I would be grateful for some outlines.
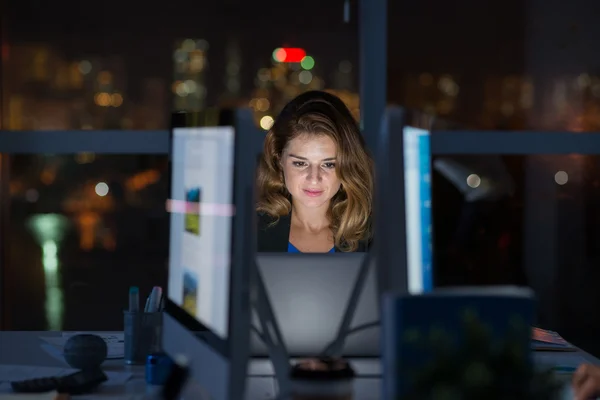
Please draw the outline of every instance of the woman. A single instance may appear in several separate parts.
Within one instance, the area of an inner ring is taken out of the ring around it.
[[[372,208],[372,192],[373,180],[372,161],[365,149],[365,144],[357,124],[350,112],[340,99],[326,92],[312,91],[300,95],[286,105],[267,134],[264,145],[264,154],[258,169],[258,200],[257,210],[259,214],[258,243],[258,252],[310,252],[314,253],[367,251],[370,234],[370,219]]]

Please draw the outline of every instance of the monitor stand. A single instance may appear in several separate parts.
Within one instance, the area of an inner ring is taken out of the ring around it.
[[[259,320],[260,326],[260,332],[254,325],[252,328],[267,348],[274,372],[275,378],[277,383],[278,399],[287,399],[291,394],[291,388],[290,375],[291,369],[290,358],[284,340],[277,322],[261,276],[255,261],[253,265],[255,269],[255,293],[251,296],[253,300],[253,304]]]
[[[338,358],[342,357],[345,344],[348,336],[366,329],[370,329],[379,325],[379,320],[374,321],[361,325],[353,327],[351,325],[355,315],[362,292],[366,283],[368,274],[374,259],[371,252],[366,252],[357,275],[341,321],[338,330],[337,335],[323,350],[319,356]]]
[[[257,267],[256,262],[254,262],[256,284],[253,288],[252,302],[260,324],[260,328],[253,326],[252,328],[266,346],[272,364],[278,392],[277,399],[287,399],[291,394],[291,382],[290,378],[291,366],[289,354],[269,300],[264,282]],[[364,329],[369,329],[379,325],[379,321],[374,321],[351,329],[350,325],[353,319],[373,257],[367,252],[356,279],[336,336],[325,348],[321,354],[314,354],[319,357],[341,357],[347,336],[355,333]]]

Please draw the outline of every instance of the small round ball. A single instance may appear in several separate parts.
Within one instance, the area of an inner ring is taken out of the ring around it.
[[[84,370],[85,369],[93,369],[98,367],[103,363],[107,356],[108,350],[106,343],[102,338],[96,335],[88,334],[80,334],[69,338],[65,344],[63,352],[66,361],[72,368]]]

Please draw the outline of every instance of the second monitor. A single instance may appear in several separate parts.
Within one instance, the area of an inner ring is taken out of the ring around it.
[[[430,175],[431,171],[430,134],[429,130],[408,126],[403,126],[404,162],[404,182],[406,221],[407,255],[408,282],[409,290],[413,293],[430,291],[433,287],[432,276],[432,239],[431,182]]]

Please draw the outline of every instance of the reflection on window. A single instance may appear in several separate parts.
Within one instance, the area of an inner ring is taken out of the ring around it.
[[[10,42],[3,49],[4,78],[0,85],[4,99],[3,128],[15,130],[106,129],[164,129],[169,127],[170,111],[198,112],[210,107],[251,107],[255,110],[257,126],[268,126],[259,122],[266,117],[274,118],[287,102],[304,91],[322,89],[334,91],[349,107],[358,118],[357,52],[358,44],[354,27],[343,22],[339,5],[328,10],[339,18],[331,19],[327,31],[315,35],[310,32],[302,33],[287,26],[273,27],[269,16],[262,24],[269,25],[269,41],[256,27],[261,21],[251,18],[253,28],[230,32],[229,37],[206,30],[197,36],[177,38],[179,34],[169,37],[168,18],[164,18],[167,35],[143,32],[143,44],[129,35],[137,29],[129,25],[124,31],[106,24],[105,42],[119,41],[119,46],[107,47],[81,40],[76,47],[69,38],[42,34],[35,40],[20,37],[18,18],[7,20]],[[304,14],[313,17],[314,9],[304,4],[292,12],[299,22]],[[290,48],[280,47],[291,37],[294,42],[302,43],[301,52],[293,53]],[[171,20],[177,21],[175,31],[179,32],[181,14]],[[275,54],[283,55],[286,48],[290,57],[276,58]],[[103,32],[94,32],[93,37],[103,37]],[[289,5],[285,5],[285,14],[290,14]],[[213,18],[222,21],[226,18]],[[81,32],[82,37],[89,33]]]
[[[600,354],[597,338],[600,333],[600,317],[596,311],[600,305],[600,293],[597,289],[600,282],[600,228],[600,200],[599,157],[578,155],[507,156],[499,155],[464,156],[434,156],[433,195],[434,269],[436,285],[496,285],[500,284],[527,285],[535,291],[538,303],[538,322],[541,326],[557,331],[574,343],[595,354]]]
[[[254,80],[255,84],[253,98],[249,101],[249,105],[255,112],[255,120],[260,127],[265,130],[270,129],[273,120],[286,104],[301,93],[312,90],[321,90],[325,89],[341,98],[358,120],[359,108],[358,94],[355,90],[352,63],[347,60],[343,60],[335,71],[333,84],[326,87],[325,80],[321,74],[325,72],[312,55],[306,53],[305,49],[291,48],[278,48],[273,51],[271,67],[260,68]]]
[[[58,250],[64,236],[68,222],[67,218],[61,215],[53,214],[37,214],[32,216],[27,220],[29,229],[30,229],[37,244],[41,247],[42,253],[43,278],[45,282],[46,297],[44,306],[47,322],[48,330],[61,330],[63,325],[63,300],[63,291],[60,283]]]
[[[112,330],[122,328],[122,310],[129,285],[139,286],[141,291],[148,291],[155,285],[165,285],[168,245],[168,217],[165,209],[168,187],[167,156],[106,156],[87,153],[68,156],[15,156],[11,158],[9,259],[8,268],[11,279],[7,307],[11,312],[10,329],[35,329]]]

